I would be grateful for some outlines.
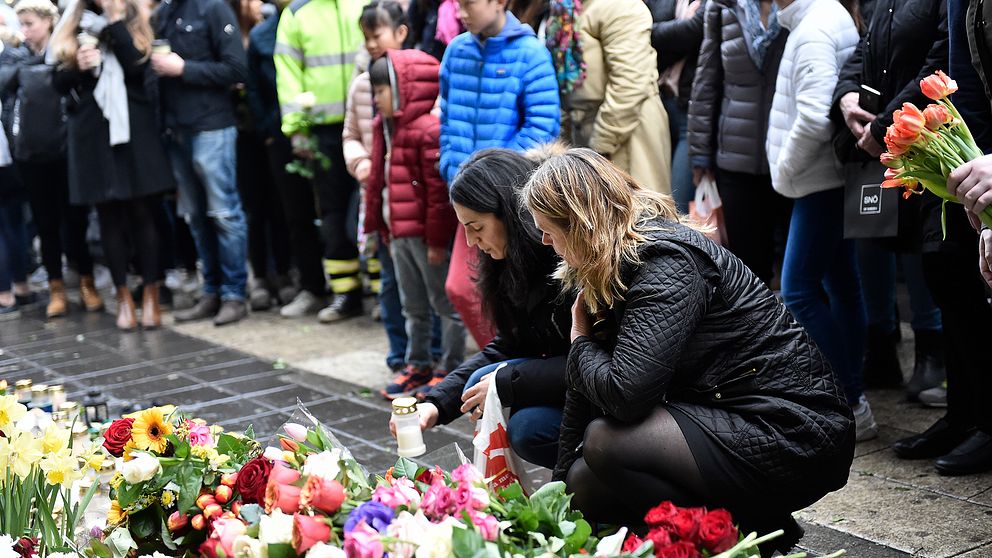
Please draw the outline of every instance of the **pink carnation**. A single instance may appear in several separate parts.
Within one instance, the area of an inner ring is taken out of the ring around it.
[[[485,480],[482,475],[474,465],[470,463],[466,463],[456,468],[451,474],[451,478],[458,483],[465,483],[474,484],[481,483]]]
[[[455,491],[446,486],[442,479],[436,479],[424,494],[421,502],[420,509],[429,517],[435,520],[440,520],[455,512],[457,508]]]
[[[205,424],[191,421],[187,421],[189,429],[189,441],[192,446],[211,446],[214,444],[212,434],[211,436],[210,427]]]
[[[394,509],[404,506],[408,508],[417,508],[420,504],[421,498],[420,494],[415,487],[412,481],[406,478],[394,479],[391,486],[386,485],[378,486],[373,493],[372,499],[388,506]]]

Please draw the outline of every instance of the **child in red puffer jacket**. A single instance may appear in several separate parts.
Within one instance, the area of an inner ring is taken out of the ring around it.
[[[431,112],[439,91],[439,63],[428,54],[414,50],[391,50],[372,65],[369,72],[378,113],[373,122],[372,166],[365,195],[366,209],[365,234],[376,233],[390,246],[405,316],[408,339],[406,370],[383,389],[382,394],[389,399],[410,394],[417,388],[440,380],[463,360],[465,345],[465,328],[444,291],[456,221],[448,196],[447,187],[438,170],[440,122]],[[430,312],[432,308],[442,322],[442,361],[437,371],[432,370],[430,350]],[[383,191],[389,192],[384,201]]]

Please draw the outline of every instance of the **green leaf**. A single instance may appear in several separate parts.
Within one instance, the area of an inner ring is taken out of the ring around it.
[[[499,491],[499,496],[505,501],[521,500],[525,499],[523,489],[519,483],[515,482],[509,486]]]
[[[291,544],[282,543],[280,544],[268,544],[268,558],[296,558],[297,555]]]
[[[153,510],[147,509],[137,513],[130,513],[128,517],[128,526],[133,536],[141,540],[150,539],[159,529],[159,517],[155,514]]]
[[[95,558],[113,558],[113,554],[111,548],[106,544],[96,539],[92,539],[89,546],[87,554]]]
[[[117,500],[122,508],[127,508],[133,505],[140,495],[143,483],[132,485],[124,481],[119,485],[117,492]]]
[[[413,461],[407,458],[400,458],[393,467],[392,478],[398,478],[405,477],[411,480],[415,480],[422,471],[423,469]]]
[[[462,528],[452,528],[452,541],[454,556],[457,558],[472,558],[476,556],[479,551],[484,550],[485,542],[480,533],[476,529]]]
[[[164,513],[160,514],[160,523],[161,527],[160,530],[162,541],[165,546],[171,550],[176,550],[178,546],[173,539],[171,534],[168,528]]]
[[[249,425],[244,434],[247,438],[254,440],[255,436],[253,425]]]
[[[126,528],[118,527],[107,537],[106,541],[111,551],[113,558],[125,558],[131,549],[137,549],[137,545]]]
[[[585,545],[592,533],[592,529],[589,523],[583,519],[579,519],[573,523],[574,529],[571,534],[565,535],[566,549],[567,554],[574,554]]]
[[[179,497],[178,509],[184,513],[190,511],[199,495],[200,490],[202,486],[202,470],[194,466],[192,462],[185,462],[181,475],[176,478],[181,487]]]

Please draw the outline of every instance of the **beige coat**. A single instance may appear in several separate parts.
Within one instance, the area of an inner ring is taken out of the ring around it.
[[[585,146],[610,157],[616,165],[630,173],[639,183],[650,189],[666,193],[671,192],[671,145],[668,118],[659,95],[656,53],[651,43],[652,14],[642,0],[585,0],[583,12],[577,22],[587,74],[583,84],[572,93],[567,100],[572,126],[572,143]]]
[[[355,64],[364,70],[352,79],[349,89],[346,108],[343,135],[343,151],[347,170],[352,176],[356,176],[356,170],[363,162],[367,165],[371,164],[370,159],[373,139],[372,122],[374,116],[373,103],[373,93],[367,69],[369,64],[368,55],[363,50]]]

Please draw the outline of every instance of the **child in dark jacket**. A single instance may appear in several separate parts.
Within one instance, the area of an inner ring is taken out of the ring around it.
[[[381,392],[388,399],[409,394],[418,387],[438,382],[462,361],[465,345],[465,329],[444,291],[456,221],[445,182],[438,172],[440,121],[431,112],[438,94],[438,61],[426,53],[413,50],[390,50],[369,69],[378,114],[373,121],[372,167],[366,191],[365,233],[378,233],[381,239],[389,242],[401,295],[409,341],[406,355],[407,369]],[[430,313],[431,307],[442,320],[442,361],[437,371],[432,371],[430,353]]]

